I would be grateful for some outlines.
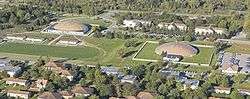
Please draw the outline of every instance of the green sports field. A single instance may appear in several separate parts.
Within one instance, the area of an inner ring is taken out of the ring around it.
[[[97,56],[98,56],[99,52],[98,49],[93,48],[89,47],[62,47],[56,46],[38,45],[31,44],[15,43],[5,43],[1,45],[0,46],[0,52],[10,53],[21,54],[31,55],[42,56],[56,57],[67,58],[85,59],[86,58],[93,58]]]
[[[195,63],[205,64],[209,64],[210,60],[212,57],[213,52],[213,48],[202,47],[198,47],[199,49],[199,53],[196,55],[192,57],[188,57],[183,59],[182,62]],[[143,59],[159,60],[161,59],[161,56],[156,54],[155,52],[155,48],[159,45],[156,43],[147,43],[144,47],[139,53],[136,58]]]

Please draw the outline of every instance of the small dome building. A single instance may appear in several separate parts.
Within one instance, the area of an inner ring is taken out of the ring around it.
[[[70,32],[81,32],[85,33],[89,31],[90,30],[90,26],[86,24],[81,23],[79,20],[62,20],[64,21],[60,21],[56,23],[55,24],[52,28],[55,30],[59,31]]]
[[[173,42],[169,43],[166,43],[159,46],[155,49],[155,53],[159,54],[157,55],[162,55],[160,54],[165,53],[173,55],[177,55],[185,57],[191,57],[197,54],[198,53],[198,49],[189,44],[185,43],[177,42]]]

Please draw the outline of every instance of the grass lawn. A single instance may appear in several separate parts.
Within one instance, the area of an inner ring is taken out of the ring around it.
[[[160,57],[159,55],[155,53],[155,48],[160,44],[154,43],[147,43],[144,47],[139,53],[136,58],[145,59],[160,60],[161,59],[161,55]]]
[[[211,57],[213,53],[213,49],[211,48],[199,47],[199,53],[196,55],[192,57],[186,58],[185,58],[181,61],[185,62],[196,63],[205,64],[209,64]]]
[[[175,68],[175,70],[184,71],[188,71],[200,73],[202,72],[206,72],[212,70],[212,67],[202,66],[190,66],[186,68],[183,68],[183,66],[178,66],[180,67]]]
[[[196,55],[192,57],[186,58],[185,57],[182,61],[184,62],[195,63],[205,64],[209,64],[211,57],[213,53],[213,48],[211,48],[199,47],[200,52]],[[147,43],[141,51],[141,53],[140,51],[136,58],[145,59],[160,60],[161,58],[161,56],[160,56],[155,53],[155,48],[159,45],[155,43]]]
[[[230,47],[225,50],[233,53],[239,53],[246,54],[250,54],[250,45],[244,44],[237,44],[235,43]]]
[[[1,45],[0,46],[0,52],[10,53],[21,54],[31,55],[42,56],[56,57],[67,58],[85,59],[86,58],[93,58],[97,56],[100,54],[98,50],[94,48],[88,47],[60,47],[56,46],[38,45],[31,44],[13,43],[5,43]]]
[[[250,82],[243,82],[245,83],[241,83],[241,84],[236,87],[238,88],[246,89],[250,90]]]

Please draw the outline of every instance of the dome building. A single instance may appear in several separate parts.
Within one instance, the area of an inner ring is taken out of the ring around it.
[[[177,55],[185,57],[191,57],[197,54],[198,53],[198,49],[197,49],[191,45],[186,43],[174,42],[170,42],[172,43],[166,43],[159,46],[155,49],[155,52],[159,55],[163,54],[161,53],[166,53],[172,55]]]
[[[55,23],[51,26],[49,27],[51,28],[48,28],[47,32],[58,34],[76,35],[78,35],[82,36],[86,34],[91,28],[91,26],[87,24],[85,24],[81,22],[78,20],[62,20],[64,21],[59,21]]]

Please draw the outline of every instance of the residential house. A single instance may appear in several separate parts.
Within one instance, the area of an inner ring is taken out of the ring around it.
[[[137,96],[138,99],[154,99],[154,95],[152,93],[146,92],[139,92]]]
[[[12,90],[8,90],[7,92],[7,96],[11,97],[15,97],[17,99],[18,98],[29,99],[31,95],[31,93],[26,91],[22,91]]]
[[[28,86],[29,85],[29,81],[27,80],[15,78],[7,78],[3,80],[6,81],[6,84],[15,84],[19,85]]]
[[[31,84],[30,89],[32,91],[39,91],[44,88],[45,88],[48,83],[48,81],[49,80],[39,79],[37,80],[33,83]]]
[[[232,74],[238,73],[239,69],[239,66],[235,64],[226,63],[228,64],[223,64],[222,67],[222,71],[223,73]]]
[[[70,91],[61,91],[60,94],[62,95],[63,99],[73,99],[74,98],[74,94]]]
[[[5,71],[6,71],[9,76],[11,77],[18,76],[21,72],[22,71],[21,67],[17,66],[12,66],[9,62],[9,60],[1,59],[0,60],[0,72]]]
[[[137,84],[138,80],[137,82],[137,76],[131,75],[128,75],[124,76],[121,80],[122,83],[126,83]]]
[[[186,27],[188,26],[182,23],[179,23],[173,22],[171,23],[159,23],[158,26],[160,28],[167,28],[169,30],[174,30],[178,29],[182,31],[186,31],[188,27]]]
[[[210,27],[196,27],[195,29],[195,33],[198,34],[202,35],[211,34],[215,34],[213,33],[220,34],[225,34],[226,32],[226,30],[222,28],[215,28],[208,26]]]
[[[246,89],[238,89],[238,92],[243,95],[250,95],[250,90]]]
[[[107,75],[111,75],[121,77],[123,77],[124,74],[118,70],[120,69],[116,67],[101,67],[101,72],[107,74]]]
[[[133,28],[137,27],[141,25],[145,26],[149,26],[153,23],[150,21],[136,20],[124,20],[123,23],[124,27],[129,27]]]
[[[52,71],[60,75],[60,76],[68,78],[70,81],[73,80],[73,76],[70,72],[70,71],[65,68],[63,64],[63,63],[55,61],[50,61],[44,65],[44,68]]]
[[[231,88],[227,87],[215,86],[214,85],[213,90],[216,94],[217,93],[230,94],[231,92]]]
[[[24,35],[23,37],[21,36],[6,36],[7,37],[4,39],[8,40],[20,40],[21,41],[25,39]]]
[[[34,38],[27,38],[24,40],[34,42],[42,42],[43,40],[44,39]]]
[[[185,79],[183,83],[184,89],[184,90],[189,87],[189,88],[193,89],[193,90],[198,88],[199,84],[199,80],[195,80],[187,79],[186,80]]]
[[[63,99],[62,95],[60,93],[56,92],[46,92],[42,93],[41,95],[39,95],[37,99]]]
[[[62,45],[76,45],[81,41],[77,40],[59,40],[57,43],[57,44]]]
[[[85,96],[85,97],[89,96],[94,93],[94,89],[89,87],[82,87],[80,84],[76,84],[78,85],[75,85],[71,91],[73,93],[74,93],[75,96]]]

